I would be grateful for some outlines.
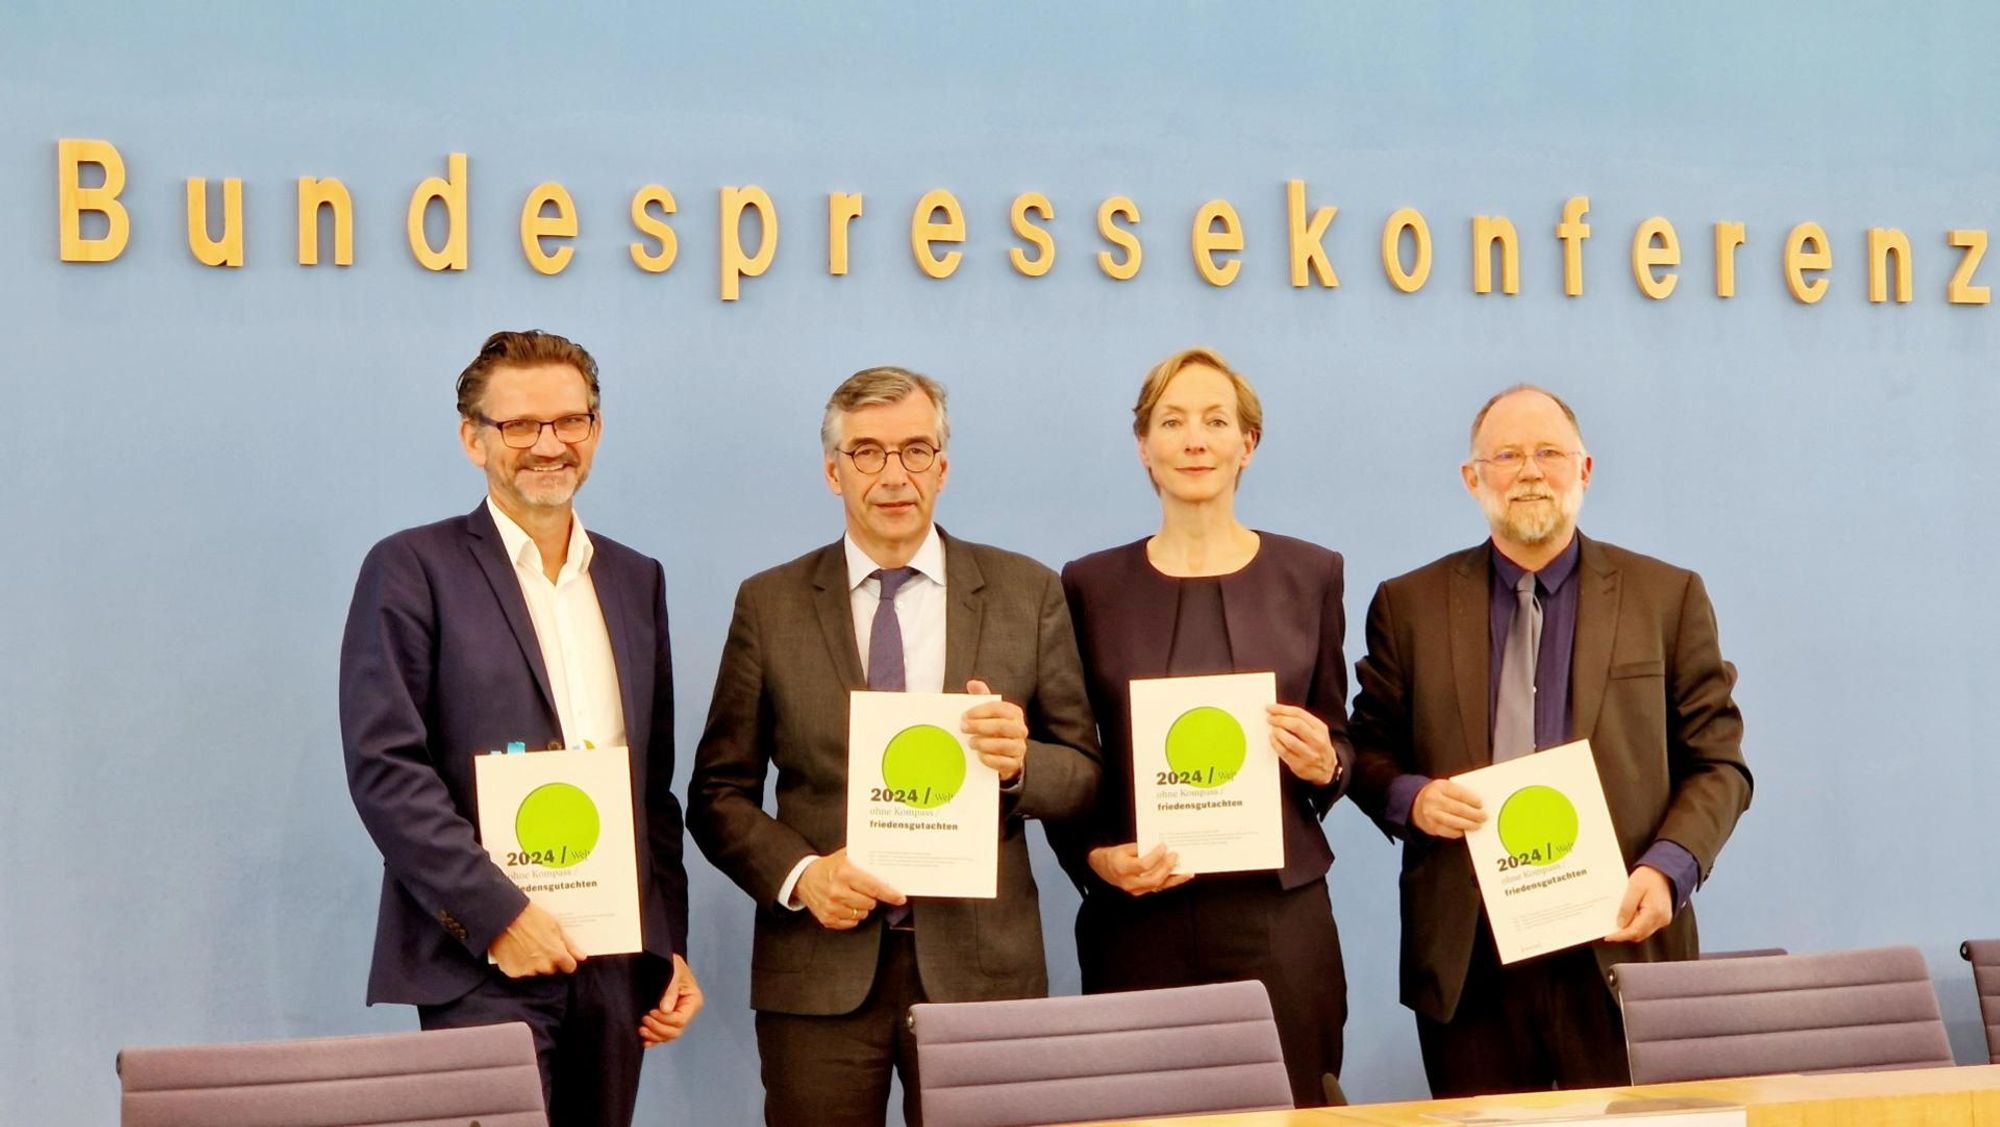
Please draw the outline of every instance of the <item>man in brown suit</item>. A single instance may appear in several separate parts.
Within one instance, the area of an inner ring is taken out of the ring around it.
[[[1495,395],[1476,416],[1462,479],[1489,519],[1491,540],[1381,584],[1371,605],[1351,731],[1358,751],[1351,796],[1403,847],[1401,997],[1415,1013],[1428,1078],[1434,1097],[1629,1082],[1620,1018],[1606,976],[1617,962],[1694,958],[1699,949],[1689,902],[1750,799],[1752,781],[1741,752],[1741,717],[1731,695],[1736,670],[1721,657],[1713,611],[1698,575],[1581,535],[1575,523],[1593,468],[1571,408],[1549,392],[1523,385]],[[1521,753],[1588,737],[1631,877],[1614,932],[1598,943],[1503,967],[1498,963],[1463,836],[1489,814],[1452,776]]]
[[[1027,557],[946,536],[932,523],[931,510],[948,474],[945,392],[935,381],[897,368],[857,372],[827,404],[822,430],[826,482],[844,503],[847,535],[741,585],[690,787],[688,828],[705,856],[757,902],[751,980],[768,1124],[810,1126],[884,1123],[892,1068],[903,1082],[905,1119],[918,1124],[916,1061],[906,1018],[910,1004],[1040,996],[1048,990],[1038,904],[1024,837],[1024,819],[1075,816],[1091,807],[1101,772],[1076,644],[1058,577]],[[861,689],[998,693],[1004,700],[967,709],[963,723],[976,751],[1003,781],[996,899],[907,898],[846,859],[845,838],[849,693]],[[764,811],[764,783],[775,765],[776,815]]]

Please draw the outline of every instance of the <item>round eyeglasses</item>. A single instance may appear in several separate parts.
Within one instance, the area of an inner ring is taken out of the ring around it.
[[[894,450],[887,449],[875,443],[864,443],[840,452],[851,459],[857,471],[870,475],[879,473],[886,467],[889,456],[894,455],[907,473],[920,473],[931,467],[939,453],[936,447],[924,442],[912,442]]]

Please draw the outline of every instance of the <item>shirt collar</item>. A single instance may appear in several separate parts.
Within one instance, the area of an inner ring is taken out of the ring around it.
[[[1558,592],[1575,571],[1579,560],[1581,535],[1573,532],[1569,545],[1557,556],[1536,573],[1539,588],[1550,595]],[[1509,559],[1496,548],[1491,552],[1493,570],[1503,586],[1511,590],[1526,570]]]
[[[511,561],[518,566],[526,567],[538,573],[545,573],[539,549],[527,532],[502,510],[489,495],[486,503]],[[594,549],[579,517],[572,510],[569,541],[565,562],[558,574],[557,583],[586,573],[594,555]]]
[[[940,587],[946,586],[944,550],[937,528],[934,522],[908,566]],[[881,567],[866,554],[850,535],[844,535],[843,542],[849,591],[856,589]]]

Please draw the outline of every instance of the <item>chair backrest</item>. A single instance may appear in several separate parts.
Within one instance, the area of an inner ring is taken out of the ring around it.
[[[122,1127],[326,1127],[364,1123],[374,1127],[453,1124],[462,1127],[476,1119],[482,1127],[546,1127],[541,1082],[531,1033],[525,1024],[512,1024],[423,1032],[199,1046],[124,1049],[117,1058],[123,1091],[121,1117]]]
[[[998,1127],[1220,1111],[1294,1107],[1268,995],[1260,982],[1247,981],[1171,989],[991,1002],[915,1005],[910,1013],[918,1051],[922,1110],[926,1122],[961,1127]]]
[[[1786,948],[1778,947],[1752,948],[1717,951],[1702,951],[1699,957],[1703,959],[1723,959],[1772,956],[1790,954]]]
[[[2000,939],[1966,940],[1961,946],[1961,955],[1972,964],[1990,1062],[2000,1065]]]
[[[1951,1066],[1954,1062],[1946,1031],[1921,951],[1904,946],[1823,953],[1618,965],[1613,978],[1622,1005],[1633,1083],[1646,1083],[1784,1073],[1848,1072]]]

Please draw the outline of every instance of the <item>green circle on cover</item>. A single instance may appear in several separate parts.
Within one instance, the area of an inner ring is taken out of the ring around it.
[[[1212,706],[1201,706],[1183,713],[1170,727],[1166,741],[1166,755],[1170,768],[1190,785],[1206,789],[1222,786],[1232,780],[1244,764],[1248,742],[1243,726],[1226,710]]]
[[[1544,866],[1560,861],[1574,847],[1579,825],[1576,807],[1559,791],[1548,786],[1536,785],[1521,789],[1505,799],[1499,814],[1498,831],[1503,846],[1512,857],[1527,857],[1530,864]]]
[[[515,823],[515,836],[523,851],[535,857],[535,863],[549,868],[566,869],[586,860],[597,843],[601,827],[599,811],[588,795],[573,784],[557,782],[542,785],[528,794],[517,811]]]
[[[924,724],[906,728],[890,740],[883,754],[882,773],[885,786],[895,792],[896,802],[918,809],[931,809],[951,802],[967,775],[965,750],[955,735],[939,726]]]

